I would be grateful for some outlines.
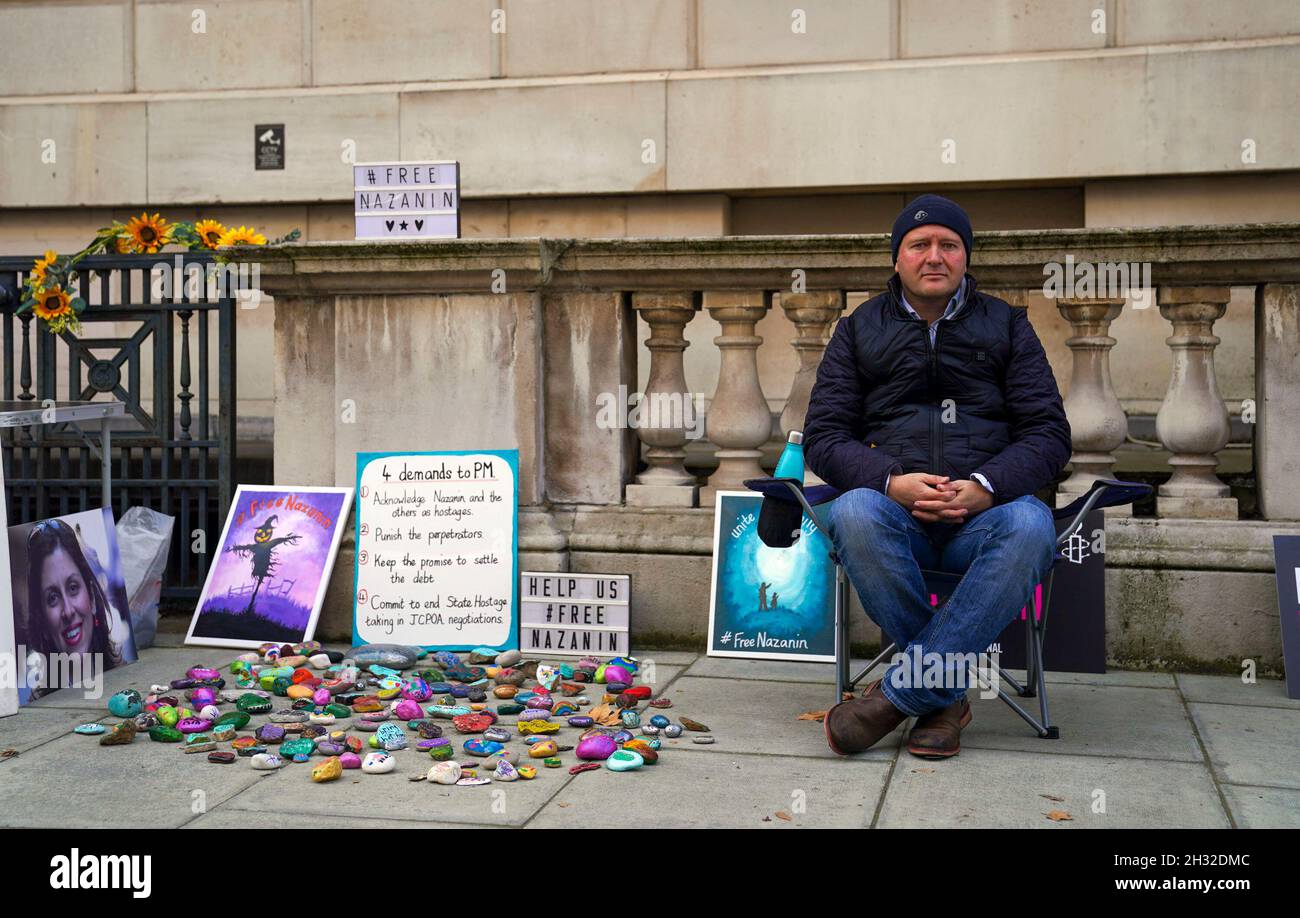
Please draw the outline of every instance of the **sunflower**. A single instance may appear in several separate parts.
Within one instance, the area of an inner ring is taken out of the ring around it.
[[[48,322],[59,317],[71,315],[73,311],[68,294],[62,290],[60,286],[56,285],[38,294],[34,304],[33,309],[38,318]]]
[[[222,236],[228,232],[227,228],[217,221],[213,220],[201,220],[194,225],[194,231],[203,247],[209,249],[215,249],[220,243]]]
[[[167,223],[157,212],[151,218],[146,212],[139,217],[131,219],[125,227],[130,239],[129,246],[132,251],[139,254],[155,254],[172,241],[170,235],[175,225]]]
[[[47,272],[57,259],[57,253],[51,250],[47,250],[42,258],[36,259],[30,272],[28,278],[33,289],[38,289],[44,284]]]
[[[112,246],[114,251],[118,254],[130,254],[132,244],[130,239],[122,235],[117,235],[112,238]]]
[[[240,226],[239,227],[226,230],[219,239],[218,246],[245,245],[263,245],[267,243],[266,237],[252,228]]]

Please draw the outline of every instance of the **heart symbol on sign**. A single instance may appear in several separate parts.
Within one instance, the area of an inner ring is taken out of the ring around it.
[[[417,231],[422,229],[424,221],[423,219],[415,220],[415,226]]]
[[[387,229],[391,232],[394,227],[394,220],[386,220],[385,223]]]

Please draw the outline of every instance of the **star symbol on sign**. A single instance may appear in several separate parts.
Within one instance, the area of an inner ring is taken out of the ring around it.
[[[405,221],[401,221],[399,224],[399,228],[403,231],[407,230],[409,224]]]

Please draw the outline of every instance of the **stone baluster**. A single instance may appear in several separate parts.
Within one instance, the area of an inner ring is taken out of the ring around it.
[[[700,294],[696,292],[645,292],[632,294],[632,306],[650,326],[650,336],[646,342],[651,358],[647,388],[642,397],[642,422],[636,426],[638,437],[648,447],[644,456],[649,467],[625,487],[625,502],[634,506],[696,506],[698,482],[684,467],[685,445],[690,434],[699,435],[702,420],[696,413],[699,408],[686,386],[683,353],[689,345],[684,336],[684,328],[700,308]],[[676,406],[678,410],[647,410],[651,405]],[[645,420],[656,422],[656,426],[646,425]]]
[[[802,430],[818,368],[828,341],[830,327],[845,309],[845,293],[841,290],[797,293],[781,293],[780,306],[798,331],[791,344],[799,356],[800,364],[793,381],[790,392],[780,418],[780,426],[783,439],[793,430]],[[805,474],[805,483],[810,485],[823,483],[809,468]]]
[[[771,436],[771,414],[758,376],[757,349],[763,339],[755,333],[756,325],[771,307],[770,291],[709,291],[704,294],[704,306],[721,326],[722,332],[714,341],[721,351],[718,384],[710,404],[707,421],[707,433],[720,464],[700,494],[701,505],[712,506],[716,492],[724,490],[744,490],[743,480],[767,475],[759,464],[761,448]]]
[[[1127,431],[1127,419],[1113,388],[1108,354],[1117,342],[1108,333],[1111,322],[1118,317],[1125,302],[1124,298],[1060,298],[1056,300],[1058,311],[1070,324],[1073,334],[1065,343],[1071,350],[1073,361],[1069,391],[1064,403],[1072,434],[1072,474],[1058,489],[1057,506],[1062,508],[1087,491],[1097,478],[1114,478],[1115,452],[1124,442]],[[1131,516],[1131,505],[1106,509],[1107,516]]]
[[[1215,454],[1225,446],[1229,437],[1229,417],[1218,389],[1213,354],[1220,340],[1213,332],[1213,323],[1224,315],[1230,296],[1229,287],[1160,287],[1158,293],[1160,314],[1173,324],[1173,334],[1165,340],[1172,352],[1172,371],[1169,387],[1156,419],[1157,436],[1171,454],[1172,478],[1157,490],[1157,516],[1166,517],[1237,519],[1238,503],[1215,473],[1218,462]]]

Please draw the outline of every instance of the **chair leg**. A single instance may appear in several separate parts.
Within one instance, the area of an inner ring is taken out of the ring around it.
[[[1032,614],[1028,614],[1026,623],[1025,638],[1026,676],[1025,682],[1019,693],[1021,697],[1034,697],[1037,692],[1038,662],[1038,656],[1035,650],[1034,631],[1036,623]],[[1031,613],[1032,600],[1026,610]]]
[[[847,592],[847,578],[842,565],[836,564],[835,606],[835,704],[839,704],[849,686],[850,659]]]
[[[1041,722],[1046,730],[1045,738],[1056,739],[1060,738],[1059,728],[1051,724],[1048,708],[1047,686],[1045,678],[1044,644],[1046,627],[1050,605],[1054,572],[1048,575],[1044,590],[1044,601],[1041,615],[1032,618],[1033,659],[1036,675],[1035,684],[1040,703]]]

